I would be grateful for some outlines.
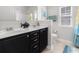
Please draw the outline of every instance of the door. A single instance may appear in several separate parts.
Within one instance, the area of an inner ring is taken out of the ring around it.
[[[3,41],[4,40],[0,40],[0,53],[3,53],[4,52]]]
[[[48,29],[46,28],[42,29],[40,31],[40,37],[39,35],[40,39],[40,52],[42,52],[46,47],[48,43]]]
[[[26,38],[27,40],[26,34],[22,34],[22,35],[15,36],[8,38],[5,40],[4,41],[4,46],[5,52],[9,53],[7,52],[11,53],[9,52],[14,53],[21,53],[22,51],[22,53],[26,52],[27,49],[25,48],[27,47],[26,44]]]

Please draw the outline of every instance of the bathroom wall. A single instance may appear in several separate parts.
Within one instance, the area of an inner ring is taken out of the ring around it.
[[[19,24],[17,20],[16,22],[16,18],[15,7],[13,6],[0,6],[0,30],[2,30],[9,27],[14,27],[15,28],[19,27]]]
[[[74,6],[73,9],[73,13],[72,18],[73,26],[71,27],[61,27],[59,24],[59,19],[60,21],[59,17],[59,8],[61,7],[55,6],[48,6],[48,16],[55,15],[57,15],[58,17],[58,21],[57,22],[52,24],[52,31],[57,30],[58,32],[59,37],[63,39],[69,40],[73,40],[74,29],[75,19],[77,9],[78,8]]]

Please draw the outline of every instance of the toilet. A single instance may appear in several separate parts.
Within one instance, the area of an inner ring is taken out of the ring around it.
[[[52,33],[51,36],[51,48],[53,51],[55,47],[57,42],[58,36],[58,34],[56,33]]]

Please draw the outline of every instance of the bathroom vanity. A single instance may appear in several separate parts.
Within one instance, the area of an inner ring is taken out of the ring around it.
[[[31,28],[31,27],[21,30],[23,29],[19,30],[16,30],[7,32],[1,35],[0,33],[0,53],[37,53],[41,52],[45,49],[48,44],[48,27],[44,26],[38,26],[34,28]]]

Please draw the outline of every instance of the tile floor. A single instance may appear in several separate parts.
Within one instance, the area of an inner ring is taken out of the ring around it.
[[[61,39],[60,40],[56,42],[57,43],[53,45],[55,46],[53,49],[47,48],[42,52],[45,53],[63,53],[65,45],[70,45],[68,46],[72,47],[73,52],[71,53],[79,53],[79,48],[74,48],[76,47],[72,46],[72,43],[70,41]]]
[[[53,48],[47,48],[42,52],[45,53],[62,53],[64,48],[65,44],[62,43],[58,41],[54,44]]]

